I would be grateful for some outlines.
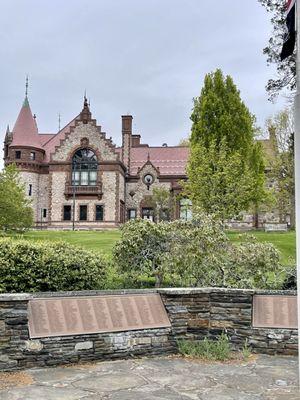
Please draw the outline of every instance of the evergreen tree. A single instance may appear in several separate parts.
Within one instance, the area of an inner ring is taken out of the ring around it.
[[[0,230],[11,231],[22,231],[31,227],[33,223],[33,214],[31,206],[30,208],[30,203],[26,198],[23,185],[19,182],[18,171],[15,165],[10,165],[0,172]]]
[[[189,180],[186,187],[189,196],[195,206],[200,206],[204,211],[216,214],[223,220],[237,216],[241,211],[246,210],[252,205],[257,205],[265,199],[266,193],[264,186],[264,165],[260,147],[254,140],[256,130],[254,126],[255,119],[241,100],[239,92],[230,76],[224,77],[220,69],[213,73],[206,75],[203,88],[199,97],[194,99],[194,107],[191,117],[193,123],[191,137],[191,152],[187,171]]]

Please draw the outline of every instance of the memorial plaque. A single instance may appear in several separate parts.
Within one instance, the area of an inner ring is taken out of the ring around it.
[[[262,327],[269,328],[280,328],[297,329],[297,296],[271,295],[255,295],[253,298],[253,308],[252,323],[254,328],[258,328]]]
[[[33,299],[29,301],[28,310],[29,330],[30,338],[35,338],[100,333],[155,328],[170,327],[171,325],[161,298],[159,294],[148,294],[146,295],[127,295],[63,297]]]

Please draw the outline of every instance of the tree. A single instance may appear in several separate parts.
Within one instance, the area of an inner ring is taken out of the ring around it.
[[[170,194],[170,190],[162,187],[158,187],[153,189],[152,202],[154,209],[155,216],[157,221],[170,220],[172,216],[172,214],[174,210],[174,203],[173,199]]]
[[[115,261],[121,272],[127,274],[134,280],[141,274],[146,274],[147,276],[155,278],[155,286],[159,288],[168,269],[168,264],[165,259],[169,253],[168,224],[160,223],[155,224],[148,220],[137,219],[129,221],[121,227],[121,240],[116,244],[113,252]]]
[[[22,231],[29,228],[33,225],[33,212],[29,202],[26,198],[23,185],[19,181],[19,173],[15,165],[8,165],[0,174],[0,230],[11,231]]]
[[[292,110],[287,108],[268,120],[267,125],[270,136],[271,144],[273,148],[273,153],[268,158],[268,162],[270,169],[270,177],[275,186],[274,194],[279,212],[280,222],[285,223],[287,214],[290,214],[291,226],[294,227],[295,223],[295,197],[294,174],[294,132],[293,115]]]
[[[272,15],[271,21],[273,25],[273,29],[268,44],[263,51],[267,58],[267,64],[275,64],[277,69],[277,77],[268,81],[266,88],[271,100],[275,98],[281,90],[286,88],[290,91],[294,90],[296,86],[296,62],[294,54],[283,61],[280,60],[281,49],[286,31],[285,16],[286,18],[286,2],[282,0],[258,0]]]
[[[190,145],[190,139],[188,138],[183,138],[179,141],[178,146],[181,147],[189,147]]]
[[[230,76],[224,77],[220,69],[206,76],[200,97],[194,99],[194,106],[191,118],[193,122],[191,138],[191,151],[187,169],[188,181],[186,185],[186,192],[195,206],[198,206],[207,213],[213,213],[223,220],[237,216],[240,212],[249,209],[250,205],[256,205],[265,200],[266,192],[264,185],[264,165],[260,146],[254,139],[256,129],[254,125],[255,119],[241,100],[240,95]]]

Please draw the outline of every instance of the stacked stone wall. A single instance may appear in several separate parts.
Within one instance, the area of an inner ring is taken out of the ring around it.
[[[170,328],[149,329],[112,333],[104,333],[30,339],[28,327],[28,301],[33,298],[44,297],[56,297],[98,295],[146,294],[156,292],[152,290],[102,291],[28,294],[6,294],[0,295],[0,370],[13,370],[25,368],[55,365],[86,361],[122,358],[133,356],[163,355],[177,352],[176,342],[181,339],[194,340],[201,340],[205,337],[215,338],[223,332],[227,333],[234,348],[239,350],[244,346],[246,339],[253,352],[271,354],[297,355],[297,329],[276,329],[252,328],[252,302],[254,294],[272,294],[295,295],[295,292],[272,292],[245,290],[215,289],[160,289],[159,292],[165,305],[171,324]]]

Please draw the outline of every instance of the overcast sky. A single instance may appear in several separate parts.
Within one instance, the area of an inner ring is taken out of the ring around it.
[[[1,3],[0,26],[0,57],[1,61],[0,122],[1,141],[3,141],[7,123],[12,129],[24,98],[25,76],[29,74],[29,99],[32,111],[36,114],[40,133],[58,132],[58,113],[61,113],[62,126],[69,122],[82,108],[84,89],[90,99],[92,113],[108,136],[112,136],[115,143],[120,144],[121,134],[121,115],[129,113],[134,116],[134,133],[142,133],[143,141],[152,145],[160,145],[165,142],[173,146],[189,134],[192,98],[199,95],[205,74],[219,68],[233,77],[247,106],[257,117],[259,125],[263,126],[266,119],[284,104],[283,99],[274,104],[268,102],[265,90],[267,79],[273,75],[274,68],[267,66],[262,50],[266,44],[271,31],[270,17],[257,0],[88,0],[61,1],[55,0],[12,0]]]

